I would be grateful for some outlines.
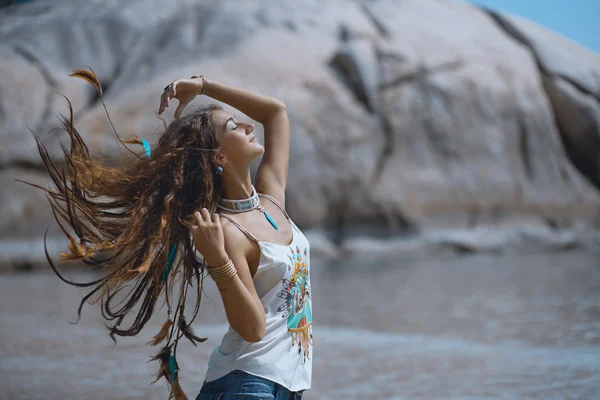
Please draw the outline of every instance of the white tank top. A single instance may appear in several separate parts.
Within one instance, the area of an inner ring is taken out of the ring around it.
[[[207,382],[215,380],[234,370],[240,370],[278,383],[291,391],[310,389],[311,385],[313,348],[312,347],[312,310],[310,278],[310,255],[309,242],[278,202],[268,195],[258,195],[273,202],[283,213],[291,225],[293,233],[292,242],[287,246],[260,240],[226,215],[221,215],[230,221],[258,245],[261,253],[258,267],[253,279],[258,295],[263,305],[266,316],[266,333],[260,341],[255,343],[245,341],[230,326],[221,343],[213,352],[209,360],[206,378]]]

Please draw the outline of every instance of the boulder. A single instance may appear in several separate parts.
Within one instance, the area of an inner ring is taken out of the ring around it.
[[[579,170],[596,188],[600,189],[600,120],[600,57],[582,46],[554,32],[549,31],[531,21],[518,17],[487,10],[489,14],[507,34],[530,51],[536,62],[543,82],[544,88],[552,106],[557,126],[566,151],[572,162]]]
[[[598,103],[600,63],[599,56],[532,23],[460,2],[425,0],[334,1],[301,0],[297,2],[176,0],[167,3],[150,0],[133,0],[124,4],[97,0],[83,3],[63,0],[19,5],[0,10],[0,70],[5,78],[0,81],[0,175],[5,179],[39,173],[40,159],[28,126],[38,133],[52,154],[59,155],[62,133],[48,131],[59,123],[55,114],[67,112],[66,102],[55,90],[70,97],[76,112],[75,123],[93,152],[112,157],[125,153],[118,144],[92,85],[67,76],[73,70],[92,66],[103,84],[105,104],[121,137],[134,134],[155,143],[164,128],[155,114],[162,88],[172,80],[197,74],[281,98],[287,104],[292,128],[291,163],[286,207],[298,225],[327,233],[337,245],[359,235],[379,238],[441,228],[471,229],[513,218],[561,227],[574,220],[596,221],[600,204],[598,150]],[[0,230],[3,239],[15,229],[30,240],[40,239],[41,229],[17,227],[28,222],[28,210],[46,207],[33,188],[18,189],[0,212],[12,218]],[[39,226],[51,224],[51,215],[40,209]],[[211,101],[203,96],[194,101],[196,105]],[[165,114],[171,120],[174,107]]]

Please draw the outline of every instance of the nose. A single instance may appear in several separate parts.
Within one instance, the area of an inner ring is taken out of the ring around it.
[[[246,133],[248,134],[252,133],[255,128],[255,125],[250,123],[248,123],[246,127]]]

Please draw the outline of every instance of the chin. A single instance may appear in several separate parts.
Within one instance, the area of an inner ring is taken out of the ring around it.
[[[265,148],[261,145],[259,145],[259,149],[257,151],[257,157],[262,156],[264,154],[265,150]]]
[[[265,151],[265,149],[262,145],[257,142],[255,143],[250,143],[250,145],[246,146],[238,152],[239,155],[243,154],[243,158],[251,160],[253,160],[263,155]]]

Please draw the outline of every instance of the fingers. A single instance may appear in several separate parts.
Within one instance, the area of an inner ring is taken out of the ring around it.
[[[177,82],[177,81],[170,83],[171,90],[167,90],[162,92],[158,115],[159,114],[160,116],[164,111],[170,104],[170,99],[174,97],[175,97],[176,89],[175,89]]]
[[[220,219],[219,215],[215,213],[211,215],[207,208],[203,208],[199,211],[197,211],[192,214],[192,217],[194,221],[193,223],[185,221],[180,220],[181,223],[189,228],[189,229],[194,230],[200,227],[207,227],[214,224],[219,227],[221,226]]]
[[[180,103],[175,112],[174,117],[176,119],[178,119],[180,117],[188,103],[186,103],[180,102]]]
[[[160,101],[158,113],[160,116],[164,111],[164,99],[166,92],[163,92],[163,93],[160,98]]]
[[[169,95],[169,91],[165,91],[161,96],[159,111],[158,113],[159,115],[163,113],[166,107],[168,107],[169,103],[168,97]]]
[[[209,212],[206,208],[202,208],[200,211],[203,221],[204,222],[209,223],[207,222],[211,222],[211,217]]]
[[[197,226],[201,225],[204,221],[203,222],[203,218],[200,212],[196,211],[193,215]]]

